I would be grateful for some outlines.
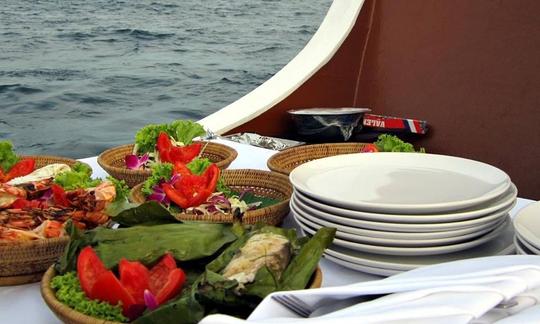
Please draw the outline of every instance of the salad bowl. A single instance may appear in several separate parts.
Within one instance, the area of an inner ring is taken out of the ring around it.
[[[257,196],[269,198],[277,200],[277,203],[266,207],[252,210],[247,210],[240,218],[243,224],[254,224],[260,222],[271,225],[280,224],[289,211],[289,201],[292,194],[292,187],[287,176],[275,172],[247,169],[236,169],[234,170],[224,170],[222,173],[223,180],[228,187],[237,192],[249,191]],[[187,213],[183,212],[174,214],[176,218],[182,221],[199,221],[219,223],[233,223],[235,219],[233,214],[216,213],[209,215],[200,215],[193,213]],[[144,203],[146,199],[141,190],[143,184],[139,184],[134,187],[131,192],[130,200],[137,203]]]
[[[97,160],[99,165],[108,173],[117,179],[124,180],[129,187],[133,187],[138,184],[144,182],[151,174],[151,169],[128,169],[125,164],[125,157],[133,153],[134,144],[127,144],[106,150],[99,155]],[[222,144],[211,142],[194,142],[203,144],[203,150],[201,156],[208,159],[216,164],[221,169],[227,168],[234,160],[237,156],[237,152],[232,148]]]

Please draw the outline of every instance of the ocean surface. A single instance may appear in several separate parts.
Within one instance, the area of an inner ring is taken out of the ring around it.
[[[210,1],[188,0],[2,0],[0,10],[0,140],[10,139],[20,154],[47,154],[80,158],[96,155],[108,148],[133,141],[135,131],[149,123],[162,123],[177,119],[197,120],[231,103],[252,90],[276,73],[302,49],[317,29],[331,4],[331,0],[216,0]]]

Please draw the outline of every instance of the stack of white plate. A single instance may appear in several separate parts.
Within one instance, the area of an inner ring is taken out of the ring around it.
[[[401,153],[361,153],[330,157],[309,162],[298,167],[291,172],[290,179],[295,189],[291,201],[291,208],[294,218],[305,233],[312,234],[321,227],[333,227],[338,230],[333,244],[324,255],[330,260],[352,269],[380,275],[390,275],[425,265],[475,257],[508,254],[514,251],[513,241],[514,231],[508,213],[514,206],[518,192],[506,173],[488,164],[456,157],[429,154]]]
[[[536,202],[531,204],[520,211],[519,212],[514,219],[515,233],[514,243],[518,254],[536,255],[540,255],[540,202]]]

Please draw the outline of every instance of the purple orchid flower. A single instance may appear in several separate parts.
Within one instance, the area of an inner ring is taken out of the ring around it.
[[[156,185],[152,187],[153,192],[146,199],[156,201],[163,204],[170,204],[170,201],[163,190],[161,186],[162,185]]]
[[[145,304],[149,310],[153,310],[159,307],[156,297],[147,289],[144,290],[144,296],[143,294]]]
[[[125,164],[128,169],[134,170],[139,169],[145,165],[147,163],[149,158],[149,154],[145,152],[145,154],[140,157],[140,159],[137,155],[133,154],[127,155],[125,157]]]

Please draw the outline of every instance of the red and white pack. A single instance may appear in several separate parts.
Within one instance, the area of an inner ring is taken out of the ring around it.
[[[422,120],[410,119],[402,118],[371,114],[365,114],[363,118],[363,127],[368,128],[373,128],[378,130],[382,130],[398,132],[406,132],[418,134],[425,134],[427,131],[427,122]]]

